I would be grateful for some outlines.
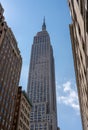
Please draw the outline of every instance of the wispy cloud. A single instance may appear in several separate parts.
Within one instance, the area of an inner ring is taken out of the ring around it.
[[[77,92],[74,87],[74,90],[73,87],[73,83],[72,85],[71,81],[67,81],[67,82],[61,85],[61,88],[59,85],[59,89],[57,84],[57,103],[61,104],[61,103],[70,107],[77,111],[78,114],[79,110],[79,105]],[[61,95],[60,92],[59,91],[61,91]]]

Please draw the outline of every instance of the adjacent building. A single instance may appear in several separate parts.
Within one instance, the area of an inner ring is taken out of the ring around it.
[[[44,19],[42,27],[42,31],[38,32],[34,38],[34,39],[32,47],[30,65],[29,72],[28,83],[27,92],[30,99],[33,105],[32,110],[30,116],[30,130],[57,130],[57,118],[56,101],[56,92],[55,79],[55,75],[53,51],[52,46],[51,44],[49,35],[46,29],[45,19]]]
[[[81,116],[83,128],[83,130],[88,130],[88,0],[68,0],[69,5],[71,13],[72,19],[72,24],[70,24],[70,32],[72,44],[72,48],[74,61],[75,71],[77,84],[79,100],[80,106]]]
[[[22,87],[18,87],[18,93],[16,98],[16,102],[14,116],[13,125],[13,129],[11,130],[29,130],[30,124],[30,118],[29,120],[32,105],[31,104],[27,95],[25,91],[22,91]]]
[[[57,130],[60,130],[59,126],[58,128],[57,126]]]
[[[19,49],[17,45],[17,42],[13,33],[9,27],[8,26],[4,19],[3,12],[4,14],[4,10],[1,5],[0,3],[0,130],[12,130],[12,125],[14,113],[15,100],[17,93],[18,88],[17,87],[19,83],[20,74],[21,70],[22,60]]]

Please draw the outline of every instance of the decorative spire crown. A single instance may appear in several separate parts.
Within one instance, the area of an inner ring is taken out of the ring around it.
[[[45,31],[46,29],[45,18],[45,16],[43,20],[42,31]]]

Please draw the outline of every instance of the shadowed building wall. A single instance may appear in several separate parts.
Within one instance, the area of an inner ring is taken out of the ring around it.
[[[8,26],[6,22],[5,23],[3,13],[4,11],[0,3],[0,130],[12,130],[12,125],[14,113],[15,100],[17,93],[17,87],[19,83],[20,74],[21,70],[22,60],[19,49],[17,45],[17,42],[14,36],[14,35],[11,30]]]

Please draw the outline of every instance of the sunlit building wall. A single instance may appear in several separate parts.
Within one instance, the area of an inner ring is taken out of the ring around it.
[[[88,0],[68,0],[69,5],[72,18],[72,24],[70,24],[70,32],[72,44],[72,48],[74,61],[75,71],[77,84],[78,92],[80,107],[81,116],[82,122],[83,130],[88,130]]]

